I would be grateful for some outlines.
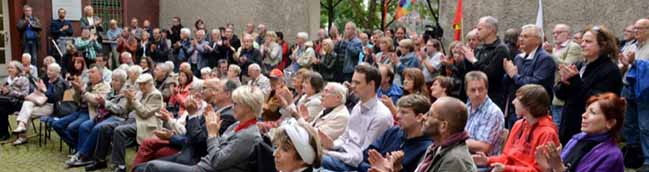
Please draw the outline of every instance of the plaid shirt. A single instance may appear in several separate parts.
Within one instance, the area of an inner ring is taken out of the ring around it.
[[[484,152],[488,155],[498,155],[501,150],[503,141],[501,136],[501,132],[504,127],[504,116],[501,110],[495,103],[494,104],[488,96],[486,99],[477,109],[472,109],[471,100],[468,101],[467,105],[467,109],[469,113],[465,129],[469,134],[470,139],[481,141],[488,143],[492,145],[490,152]]]

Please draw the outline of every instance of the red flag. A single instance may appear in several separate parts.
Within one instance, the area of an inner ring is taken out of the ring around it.
[[[462,17],[463,19],[462,12],[462,0],[458,0],[455,16],[453,24],[453,28],[455,31],[454,40],[458,41],[461,40],[462,34]]]

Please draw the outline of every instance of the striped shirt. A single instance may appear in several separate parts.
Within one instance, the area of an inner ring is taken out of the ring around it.
[[[471,139],[488,143],[492,145],[490,152],[484,152],[488,155],[498,155],[502,147],[503,139],[502,141],[501,132],[504,127],[504,116],[501,110],[495,103],[494,104],[488,96],[486,99],[477,109],[472,109],[471,100],[468,101],[467,105],[467,109],[469,113],[465,129],[469,134],[470,139]]]

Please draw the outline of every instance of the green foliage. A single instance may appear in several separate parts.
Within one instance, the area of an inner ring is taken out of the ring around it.
[[[326,27],[329,21],[329,13],[334,12],[334,19],[332,24],[337,26],[340,28],[348,21],[352,21],[357,24],[361,30],[366,30],[381,29],[382,25],[381,21],[383,9],[382,2],[388,3],[389,2],[387,12],[385,16],[385,25],[391,24],[393,25],[386,27],[391,27],[396,24],[392,22],[398,5],[398,0],[368,0],[366,5],[363,0],[320,0],[321,4],[321,16],[320,20],[321,26]],[[427,0],[419,0],[414,6],[414,10],[420,14],[422,19],[429,15],[432,20],[432,14],[427,5]],[[339,1],[341,2],[330,12],[326,7],[331,4],[335,4]],[[436,13],[437,10],[437,0],[429,0]]]

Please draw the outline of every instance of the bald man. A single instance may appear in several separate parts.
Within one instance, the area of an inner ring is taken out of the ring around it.
[[[436,141],[429,148],[424,155],[422,160],[415,171],[425,171],[429,172],[446,171],[477,171],[477,168],[469,152],[469,150],[465,142],[469,136],[464,130],[468,115],[467,110],[463,102],[458,99],[449,97],[442,97],[432,104],[428,113],[425,117],[422,130],[425,135],[430,135]]]
[[[635,37],[637,41],[637,49],[635,52],[635,59],[638,59],[649,60],[649,42],[648,44],[649,36],[649,19],[644,18],[636,21],[633,28]]]

